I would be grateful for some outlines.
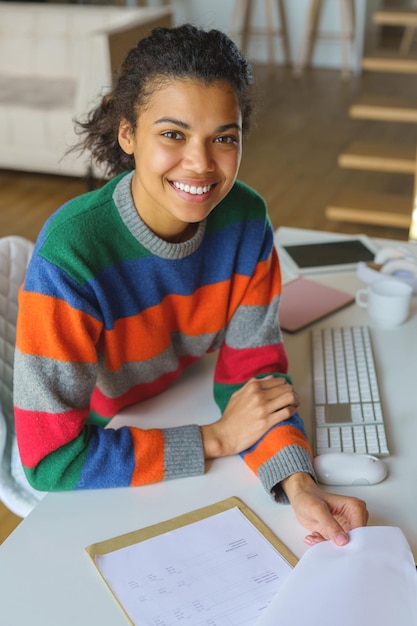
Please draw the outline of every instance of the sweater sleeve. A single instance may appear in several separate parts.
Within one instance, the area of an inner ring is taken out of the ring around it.
[[[16,433],[22,462],[29,481],[34,488],[45,491],[140,485],[177,477],[202,474],[205,468],[200,428],[196,425],[161,430],[124,427],[117,430],[103,427],[107,420],[98,425],[91,410],[91,400],[97,380],[100,342],[104,323],[95,311],[88,288],[76,284],[64,273],[35,254],[29,267],[26,283],[20,291],[14,371],[14,394]]]
[[[288,372],[288,361],[279,324],[278,314],[281,288],[281,275],[277,253],[273,243],[273,232],[268,224],[255,266],[244,294],[236,307],[227,329],[224,342],[220,350],[215,373],[214,388],[215,399],[221,411],[225,409],[232,394],[252,377],[270,375],[285,377],[291,382]],[[278,424],[272,428],[257,442],[249,449],[240,454],[247,464],[258,476],[267,491],[279,501],[287,502],[287,498],[278,483],[295,472],[306,472],[315,475],[312,465],[312,452],[300,417],[297,412],[292,418]]]

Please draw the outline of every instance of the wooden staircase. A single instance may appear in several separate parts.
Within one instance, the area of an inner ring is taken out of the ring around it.
[[[338,158],[338,164],[341,168],[345,168],[383,172],[387,172],[400,173],[414,175],[416,164],[416,151],[413,146],[398,143],[396,144],[387,144],[372,142],[360,142],[358,141],[351,144]]]
[[[391,122],[408,122],[413,123],[417,122],[417,100],[411,99],[373,95],[365,95],[349,108],[349,116],[354,119],[375,120]]]
[[[364,193],[350,189],[341,193],[326,209],[326,217],[336,220],[396,227],[409,230],[413,206],[413,197],[387,194]],[[414,186],[417,191],[416,176],[416,146],[404,144],[355,141],[338,157],[338,163],[341,168],[385,173],[389,172],[414,176]],[[401,26],[405,29],[399,52],[391,53],[379,52],[363,58],[362,66],[365,71],[398,73],[412,75],[414,80],[417,73],[417,57],[409,55],[412,40],[417,28],[417,9],[397,9],[381,9],[373,14],[373,22],[379,25]],[[403,98],[374,95],[365,95],[350,107],[349,115],[352,119],[415,124],[417,120],[417,100]]]

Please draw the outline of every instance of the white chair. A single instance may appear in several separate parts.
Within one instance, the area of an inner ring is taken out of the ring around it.
[[[21,517],[25,517],[45,494],[34,490],[29,484],[23,470],[17,448],[14,425],[13,402],[13,371],[16,329],[17,307],[17,297],[19,288],[23,282],[34,245],[29,240],[16,236],[0,237],[0,499],[12,512]]]

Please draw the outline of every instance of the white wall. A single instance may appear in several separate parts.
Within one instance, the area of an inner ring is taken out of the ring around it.
[[[176,24],[191,22],[206,29],[211,28],[217,28],[231,35],[232,15],[236,0],[172,0]],[[292,60],[296,58],[305,30],[310,0],[286,0],[285,2]],[[341,47],[338,40],[321,40],[316,45],[312,64],[319,67],[339,68],[341,64]],[[341,2],[337,0],[323,0],[323,8],[320,23],[320,30],[337,36],[341,29],[340,10]],[[359,69],[359,61],[362,51],[362,45],[366,16],[369,11],[369,5],[381,4],[380,0],[355,0],[357,17],[357,24],[358,34],[354,65],[353,70]],[[266,42],[263,37],[258,35],[251,38],[250,46],[248,54],[251,60],[262,62],[267,60]],[[254,26],[261,27],[265,22],[263,0],[253,0],[255,9]],[[282,50],[278,40],[276,48],[278,62],[282,62]],[[158,0],[153,0],[153,4],[158,5]],[[276,15],[276,25],[280,24]]]

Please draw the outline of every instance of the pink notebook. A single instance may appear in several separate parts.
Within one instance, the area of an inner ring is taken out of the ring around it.
[[[281,301],[279,311],[279,319],[282,330],[289,332],[296,332],[338,310],[354,302],[355,298],[350,294],[303,277],[299,277],[283,285]]]

